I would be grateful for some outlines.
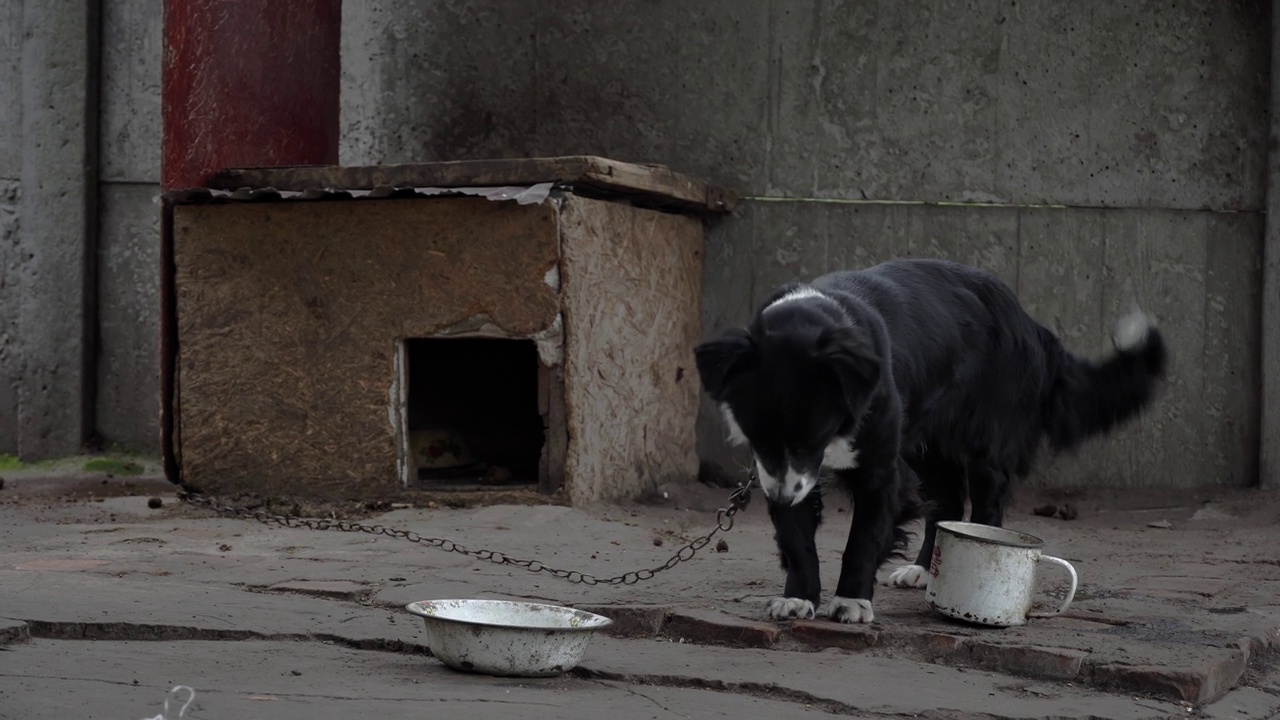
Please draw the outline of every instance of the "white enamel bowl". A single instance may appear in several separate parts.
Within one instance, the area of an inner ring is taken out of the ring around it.
[[[405,606],[408,611],[423,618],[427,635],[427,644],[434,656],[453,669],[499,676],[550,677],[568,672],[580,662],[594,632],[611,626],[612,620],[598,614],[561,606],[525,602],[477,599],[442,599],[415,602]]]

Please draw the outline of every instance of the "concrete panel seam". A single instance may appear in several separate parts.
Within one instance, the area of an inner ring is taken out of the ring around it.
[[[1163,206],[1064,204],[1032,203],[1011,203],[984,201],[943,201],[912,199],[865,199],[822,197],[759,196],[740,195],[739,202],[786,203],[804,203],[873,206],[921,206],[969,208],[1023,209],[1088,210],[1113,211],[1163,211],[1184,213],[1199,212],[1218,214],[1242,214],[1259,215],[1267,213],[1264,209],[1239,209]]]

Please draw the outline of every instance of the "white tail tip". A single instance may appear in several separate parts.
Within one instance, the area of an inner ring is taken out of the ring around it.
[[[1117,323],[1113,335],[1113,342],[1118,350],[1123,352],[1136,350],[1144,343],[1150,330],[1154,324],[1150,317],[1138,309],[1121,318]]]

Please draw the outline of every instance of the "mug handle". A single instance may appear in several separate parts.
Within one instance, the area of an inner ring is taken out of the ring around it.
[[[1074,598],[1078,585],[1078,576],[1073,566],[1065,560],[1051,556],[1043,555],[1038,558],[1038,562],[1048,562],[1057,564],[1066,569],[1070,576],[1070,588],[1064,600],[1059,608],[1053,611],[1033,611],[1027,613],[1028,617],[1039,618],[1045,618],[1057,616],[1066,610]]]

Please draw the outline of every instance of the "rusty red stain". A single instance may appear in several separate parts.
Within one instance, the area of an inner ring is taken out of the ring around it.
[[[229,167],[334,164],[338,161],[341,0],[166,0],[164,7],[162,186],[167,190],[204,186],[215,172]]]

